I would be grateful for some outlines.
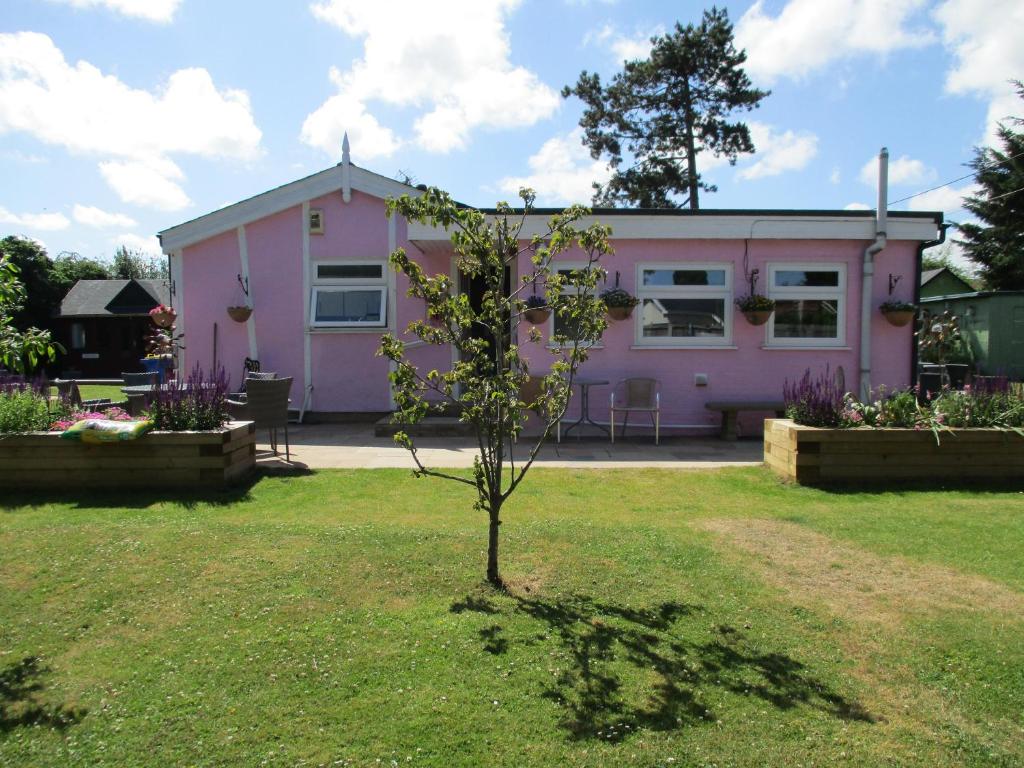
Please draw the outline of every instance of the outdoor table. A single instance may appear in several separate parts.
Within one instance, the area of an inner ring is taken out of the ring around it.
[[[610,380],[581,377],[575,377],[572,383],[579,387],[581,395],[580,418],[564,430],[563,435],[567,435],[573,428],[581,427],[586,423],[594,426],[609,435],[609,430],[596,422],[590,417],[589,410],[589,391],[591,386],[602,386],[610,384]],[[577,434],[577,438],[580,439],[582,435],[582,428]]]

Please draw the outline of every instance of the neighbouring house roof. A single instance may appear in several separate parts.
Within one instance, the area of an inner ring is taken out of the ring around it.
[[[169,303],[170,297],[168,281],[163,279],[145,279],[133,280],[116,279],[112,280],[79,280],[71,289],[61,302],[60,317],[102,317],[146,315],[156,305]]]
[[[614,225],[613,238],[662,238],[857,239],[872,240],[875,234],[875,213],[869,210],[715,209],[667,209],[599,208],[577,224],[585,227],[602,217],[619,219]],[[324,195],[348,189],[379,197],[422,194],[423,189],[374,173],[345,161],[335,166],[162,231],[158,233],[164,253],[171,254],[178,250]],[[944,218],[941,212],[890,211],[887,235],[890,240],[928,241],[937,239]],[[410,221],[408,238],[423,250],[431,250],[449,239],[443,229]],[[522,231],[524,238],[543,233],[550,215],[562,212],[556,208],[535,208]],[[488,214],[496,214],[495,209],[479,209]]]
[[[921,287],[924,287],[940,279],[940,278],[948,284],[949,288],[962,288],[962,290],[944,290],[943,293],[957,293],[970,292],[974,291],[974,287],[964,280],[951,270],[945,267],[934,269],[921,271]]]

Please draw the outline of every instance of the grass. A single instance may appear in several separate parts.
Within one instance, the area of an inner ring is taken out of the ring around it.
[[[125,401],[126,397],[121,391],[123,384],[111,385],[84,385],[79,385],[80,394],[83,400],[103,399],[107,399],[113,402]],[[50,392],[52,396],[57,396],[57,387],[51,387]]]
[[[463,488],[389,469],[264,478],[250,488],[218,496],[169,499],[156,495],[4,496],[0,521],[0,765],[243,765],[748,766],[777,765],[1010,766],[1024,763],[1024,496],[1014,491],[843,493],[784,486],[759,469],[712,472],[536,470],[505,514],[502,563],[511,591],[498,594],[481,585],[486,529]]]

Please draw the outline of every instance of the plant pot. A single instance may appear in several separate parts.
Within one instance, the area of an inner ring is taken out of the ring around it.
[[[903,327],[909,324],[915,317],[917,311],[907,310],[899,311],[883,311],[882,314],[890,324],[896,327]]]
[[[543,308],[526,308],[523,313],[524,318],[530,323],[536,325],[543,324],[549,319],[551,312],[549,309]]]
[[[630,317],[633,311],[633,307],[627,307],[618,306],[614,307],[608,307],[606,311],[607,316],[613,320],[621,321]]]
[[[774,310],[751,310],[742,312],[748,322],[752,325],[759,326],[766,324],[770,318]]]
[[[963,390],[969,369],[969,365],[965,364],[948,363],[946,366],[946,372],[950,388],[957,390]]]
[[[158,326],[162,328],[169,328],[175,323],[175,316],[169,312],[158,312],[150,315],[153,322]]]
[[[232,320],[241,323],[246,322],[252,314],[252,308],[247,306],[229,306],[227,309],[228,314]]]

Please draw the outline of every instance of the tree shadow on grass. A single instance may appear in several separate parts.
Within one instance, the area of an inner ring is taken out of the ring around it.
[[[50,670],[41,665],[37,657],[26,657],[0,669],[0,735],[21,727],[44,727],[64,730],[80,721],[86,714],[86,709],[44,702],[42,696],[45,689],[43,679]]]
[[[551,682],[545,684],[541,695],[564,709],[559,723],[571,738],[617,742],[642,729],[666,731],[718,720],[704,694],[715,690],[763,701],[780,710],[808,707],[846,721],[875,722],[875,718],[854,700],[847,699],[818,678],[799,661],[786,654],[764,650],[748,640],[742,631],[723,625],[707,630],[703,621],[686,621],[701,614],[700,606],[666,602],[650,608],[636,608],[597,601],[588,596],[576,594],[552,599],[512,596],[515,611],[542,623],[547,637],[554,637],[571,661]],[[497,623],[479,631],[486,652],[505,653],[509,645]],[[488,614],[501,613],[490,601],[472,598]],[[700,641],[684,639],[684,635],[708,635]]]

